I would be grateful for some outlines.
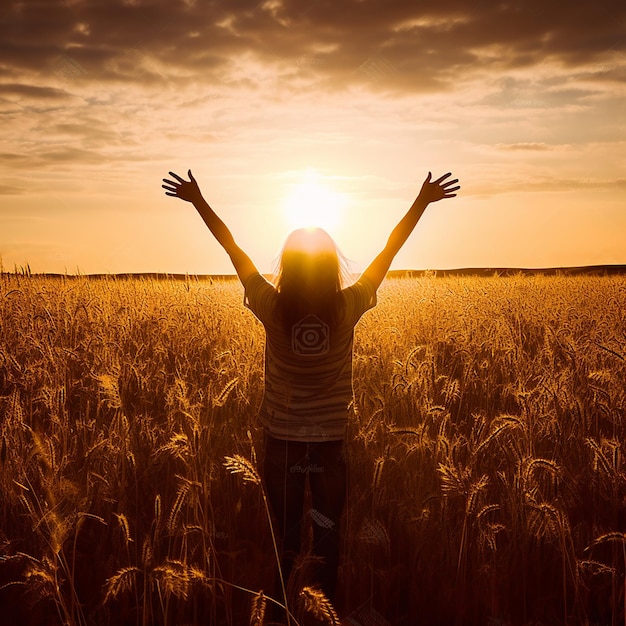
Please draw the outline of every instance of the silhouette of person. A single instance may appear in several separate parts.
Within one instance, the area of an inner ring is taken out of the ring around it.
[[[456,196],[458,179],[449,180],[450,172],[433,181],[429,172],[415,201],[393,230],[384,248],[355,282],[345,288],[342,283],[342,258],[332,238],[322,229],[298,229],[289,235],[282,251],[275,284],[270,283],[259,272],[249,257],[236,243],[229,229],[204,199],[190,169],[188,181],[170,171],[171,179],[163,179],[166,194],[193,203],[211,232],[229,255],[245,292],[244,302],[264,326],[266,335],[264,395],[259,415],[264,431],[265,448],[263,473],[264,487],[274,513],[280,540],[283,577],[288,580],[296,557],[300,552],[307,478],[312,507],[307,513],[313,526],[313,551],[320,561],[317,581],[328,599],[334,602],[339,561],[340,521],[346,498],[346,470],[344,443],[352,396],[352,352],[354,327],[364,312],[375,306],[377,290],[388,271],[392,261],[409,236],[430,203]]]

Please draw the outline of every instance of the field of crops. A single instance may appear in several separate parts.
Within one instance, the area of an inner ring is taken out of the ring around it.
[[[626,597],[626,279],[620,276],[518,276],[505,278],[419,278],[386,280],[379,293],[379,303],[357,326],[355,344],[355,418],[347,445],[350,472],[338,609],[354,625],[502,625],[625,624]],[[233,281],[48,278],[3,274],[0,279],[0,623],[11,625],[242,625],[263,623],[264,594],[281,598],[272,586],[276,563],[262,485],[253,479],[263,451],[255,414],[262,394],[263,329],[242,305],[242,287]],[[315,599],[298,592],[308,583],[305,557],[290,595],[292,610],[299,624],[333,622],[321,612],[313,623]]]

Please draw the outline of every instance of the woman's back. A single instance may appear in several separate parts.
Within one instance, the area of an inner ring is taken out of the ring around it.
[[[289,326],[285,324],[280,309],[280,295],[277,289],[257,273],[246,282],[245,303],[263,324],[266,332],[265,369],[265,392],[260,414],[261,421],[271,435],[282,438],[315,441],[342,439],[345,435],[349,404],[352,398],[352,351],[354,327],[364,312],[376,304],[376,287],[365,278],[335,294],[339,301],[337,318],[328,323],[313,313],[306,314]]]

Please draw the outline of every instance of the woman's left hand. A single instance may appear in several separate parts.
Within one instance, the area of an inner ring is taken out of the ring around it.
[[[202,199],[202,195],[198,185],[192,174],[191,170],[187,170],[190,180],[186,181],[175,173],[170,171],[169,174],[179,182],[167,179],[163,179],[164,184],[162,186],[166,191],[166,195],[179,198],[186,201],[194,203],[197,201]]]

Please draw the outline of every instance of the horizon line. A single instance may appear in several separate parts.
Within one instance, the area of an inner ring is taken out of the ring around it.
[[[390,278],[405,277],[415,277],[427,275],[453,275],[457,274],[468,275],[509,275],[518,273],[527,274],[555,274],[559,273],[572,274],[598,273],[617,274],[626,273],[626,264],[619,264],[601,264],[570,266],[525,267],[513,266],[488,267],[480,266],[472,266],[452,268],[404,269],[389,270],[385,276]],[[77,278],[81,277],[90,278],[117,278],[148,277],[179,280],[188,278],[195,279],[229,280],[238,278],[236,273],[222,273],[208,274],[173,272],[108,272],[82,273],[79,269],[77,273],[41,272],[32,272],[27,263],[26,267],[16,267],[11,272],[0,267],[0,276],[58,277]],[[265,276],[273,276],[273,273],[260,273]]]

